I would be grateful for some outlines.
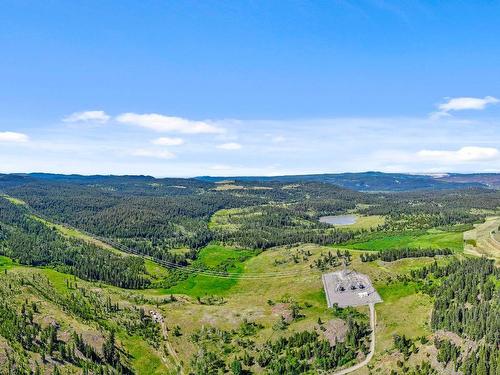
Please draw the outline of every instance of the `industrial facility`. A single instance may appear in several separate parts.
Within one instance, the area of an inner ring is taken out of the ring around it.
[[[322,278],[328,306],[331,307],[336,304],[340,307],[368,305],[366,304],[382,302],[382,300],[380,296],[372,285],[368,276],[345,268],[339,271],[323,274]]]

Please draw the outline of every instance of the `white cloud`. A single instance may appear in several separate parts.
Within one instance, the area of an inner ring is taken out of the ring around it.
[[[447,117],[451,117],[450,112],[456,111],[471,110],[484,110],[488,105],[492,105],[500,103],[500,100],[494,97],[490,96],[486,96],[483,98],[467,97],[447,98],[446,97],[447,101],[438,105],[438,111],[430,113],[430,119],[434,120],[438,120]]]
[[[482,147],[466,146],[468,147],[463,147],[457,150],[422,150],[417,153],[417,156],[423,159],[435,161],[448,162],[472,162],[490,160],[499,156],[500,154],[498,149],[490,147]]]
[[[483,98],[465,97],[449,98],[448,101],[439,105],[438,108],[441,112],[446,113],[451,111],[472,110],[483,110],[487,105],[492,104],[496,104],[500,102],[500,100],[491,96],[487,96]]]
[[[238,150],[242,148],[241,144],[233,142],[229,142],[231,143],[226,143],[215,146],[219,149],[228,150]]]
[[[89,122],[106,123],[111,118],[104,111],[98,110],[92,111],[75,112],[63,118],[63,121],[72,123],[75,122]]]
[[[143,157],[162,159],[171,159],[175,157],[175,154],[166,150],[161,150],[141,149],[137,149],[133,151],[132,150],[131,156]]]
[[[22,133],[6,131],[7,132],[0,132],[0,142],[5,143],[23,143],[28,141],[29,139],[27,135]]]
[[[153,144],[161,146],[178,146],[184,144],[184,140],[180,138],[161,137],[151,141]]]
[[[117,121],[122,123],[135,125],[150,129],[159,132],[176,132],[189,134],[210,133],[221,133],[225,131],[223,129],[203,121],[195,121],[178,117],[168,116],[153,113],[149,114],[124,113],[116,117]]]
[[[175,133],[156,133],[138,126],[117,123],[112,126],[61,126],[55,129],[50,125],[33,128],[37,136],[22,128],[5,128],[1,131],[10,130],[28,134],[31,138],[25,143],[0,143],[0,172],[21,172],[38,171],[95,174],[148,174],[158,176],[193,176],[210,174],[223,176],[288,174],[380,170],[399,172],[464,172],[499,171],[500,161],[499,125],[500,117],[481,118],[467,123],[452,117],[435,121],[424,118],[336,118],[287,120],[217,120],[212,123],[227,130],[222,134],[194,135]],[[169,146],[151,143],[160,138],[182,138],[186,143],[181,146]],[[216,146],[230,142],[241,143],[243,149],[234,151],[219,150]],[[464,146],[491,148],[480,156],[470,156]],[[273,143],[273,137],[284,136],[285,142]],[[175,152],[186,147],[186,152]],[[332,139],[336,147],[332,151]],[[108,124],[115,121],[114,115]]]

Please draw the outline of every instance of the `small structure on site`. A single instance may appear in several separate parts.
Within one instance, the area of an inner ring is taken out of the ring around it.
[[[381,298],[373,286],[368,276],[348,269],[345,266],[343,270],[333,272],[322,275],[323,283],[327,301],[328,307],[332,307],[336,304],[341,307],[367,305],[368,304],[382,302]]]

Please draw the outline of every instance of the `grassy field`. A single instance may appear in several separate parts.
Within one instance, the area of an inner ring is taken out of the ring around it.
[[[350,243],[339,247],[343,247],[351,249],[363,250],[382,251],[386,249],[409,248],[449,248],[456,251],[462,251],[464,247],[463,240],[463,232],[449,232],[434,230],[430,230],[424,233],[420,232],[416,233],[408,233],[392,235],[382,235],[378,233],[371,238],[363,241]]]
[[[211,230],[218,229],[228,231],[234,231],[239,228],[239,224],[232,223],[230,218],[240,216],[257,215],[261,215],[261,212],[255,210],[255,208],[233,208],[231,209],[222,209],[214,213],[210,219],[208,226]]]
[[[126,254],[101,241],[74,228],[71,228],[64,225],[58,224],[52,222],[35,215],[30,215],[31,218],[40,222],[46,225],[46,226],[54,228],[65,237],[78,239],[95,245],[102,248],[106,249],[120,255]]]
[[[428,336],[431,332],[429,322],[432,305],[432,301],[431,297],[417,292],[416,285],[412,284],[395,283],[390,285],[379,287],[378,290],[384,302],[377,306],[377,314],[379,322],[377,333],[377,352],[382,352],[392,347],[392,339],[395,334],[404,335],[413,339],[422,336]]]
[[[220,272],[224,270],[236,276],[233,278],[221,278],[199,274],[189,274],[187,279],[170,288],[161,290],[160,293],[184,294],[197,297],[208,295],[225,295],[237,282],[237,276],[243,272],[243,262],[254,255],[254,251],[239,249],[229,248],[217,245],[209,245],[201,250],[198,258],[192,265],[192,267],[206,268]]]
[[[121,332],[118,336],[118,338],[123,345],[128,349],[132,365],[136,369],[138,374],[145,374],[158,375],[167,373],[167,368],[160,357],[152,351],[150,346],[145,343],[144,340],[136,336],[129,336]]]
[[[360,215],[356,215],[356,222],[353,224],[345,226],[338,226],[338,228],[343,228],[348,230],[369,229],[375,228],[380,225],[384,224],[385,220],[384,216],[376,215],[364,216]]]
[[[493,217],[488,217],[484,223],[475,225],[473,229],[464,233],[464,237],[466,241],[465,248],[465,253],[476,256],[485,256],[496,261],[497,264],[500,264],[500,234],[494,232],[497,232],[500,225],[500,216],[491,216]]]

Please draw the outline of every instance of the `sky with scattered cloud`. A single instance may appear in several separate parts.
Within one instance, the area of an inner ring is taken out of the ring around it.
[[[425,173],[458,172],[500,172],[500,49],[492,36],[500,29],[497,17],[500,7],[495,4],[460,4],[453,7],[422,2],[417,6],[395,2],[387,8],[374,1],[303,5],[255,4],[244,2],[237,4],[168,4],[122,7],[117,3],[95,3],[92,9],[76,3],[59,4],[41,3],[28,7],[20,2],[11,2],[0,16],[0,40],[5,56],[0,62],[0,173],[39,172],[94,174],[145,174],[157,176],[238,175],[269,175],[366,171]],[[137,18],[149,20],[136,25]]]

